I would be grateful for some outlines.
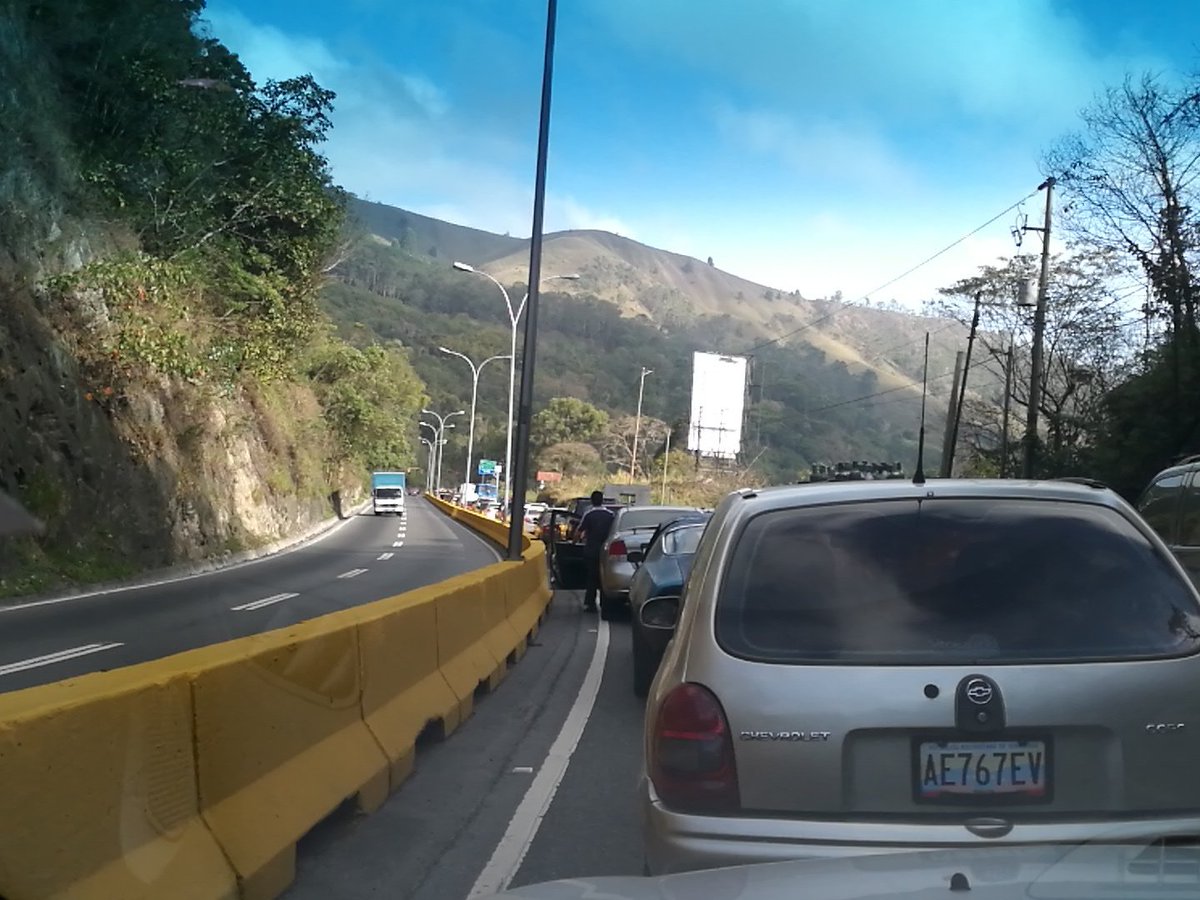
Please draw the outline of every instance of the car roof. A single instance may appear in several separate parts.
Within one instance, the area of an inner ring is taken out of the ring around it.
[[[676,512],[680,514],[699,513],[699,508],[690,506],[656,505],[644,504],[624,507],[622,512],[633,512],[647,510],[653,510],[671,512]]]
[[[1159,478],[1175,474],[1183,474],[1200,469],[1200,454],[1188,456],[1178,461],[1173,465],[1162,470],[1155,475],[1151,481],[1157,481]]]
[[[789,508],[845,502],[914,498],[979,498],[1084,502],[1117,509],[1124,508],[1124,503],[1116,493],[1097,482],[1086,480],[940,479],[930,479],[919,485],[909,480],[892,480],[810,483],[758,489],[745,489],[734,494],[756,511]]]

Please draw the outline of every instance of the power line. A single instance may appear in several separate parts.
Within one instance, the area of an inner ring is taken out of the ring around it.
[[[913,266],[863,295],[861,299],[868,299],[874,294],[898,282],[956,247],[995,222],[1037,194],[1039,190],[1034,190],[1002,211],[945,247]],[[784,340],[832,318],[853,304],[845,303],[840,307],[828,313],[779,336],[751,347],[746,353],[748,355]]]
[[[871,394],[838,402],[806,411],[809,415],[826,411],[869,400],[921,385],[922,381],[916,381],[876,392]],[[952,376],[955,373],[951,370],[931,377],[927,380],[933,381]],[[970,371],[991,361],[987,359],[971,364]]]

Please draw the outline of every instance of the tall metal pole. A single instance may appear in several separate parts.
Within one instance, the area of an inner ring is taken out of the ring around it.
[[[974,304],[974,310],[968,340],[968,344],[963,365],[961,384],[959,388],[952,429],[949,442],[949,454],[945,469],[948,478],[952,476],[958,436],[962,415],[968,377],[971,366],[971,357],[979,323],[982,292],[976,292]]]
[[[1033,344],[1031,354],[1031,378],[1024,441],[1024,478],[1033,478],[1036,462],[1038,439],[1038,420],[1041,397],[1041,385],[1043,373],[1043,343],[1046,314],[1052,215],[1052,195],[1055,179],[1051,176],[1040,186],[1046,193],[1044,224],[1042,231],[1043,242],[1038,290],[1033,327]]]
[[[1000,474],[1000,478],[1007,478],[1009,465],[1009,423],[1011,404],[1013,369],[1013,348],[1011,342],[1006,354],[1005,373],[1005,392],[1003,412],[1002,451]]]
[[[467,355],[443,346],[438,349],[444,353],[463,359],[470,366],[472,373],[472,393],[465,476],[462,483],[468,483],[472,481],[473,472],[473,446],[475,427],[478,384],[483,370],[489,362],[501,359],[508,358],[504,355],[495,355],[486,359],[477,366]]]
[[[513,432],[514,396],[516,377],[516,341],[519,321],[529,299],[528,290],[515,310],[509,292],[500,281],[488,273],[461,261],[454,261],[453,269],[479,275],[493,282],[502,293],[510,320],[510,354],[498,358],[510,358],[509,381],[508,412],[506,422],[506,446],[503,472],[505,479],[504,503],[507,504],[511,488],[512,461],[514,436]],[[579,280],[579,274],[565,274],[552,276],[548,279]]]
[[[529,472],[529,440],[531,428],[538,311],[544,218],[546,172],[548,149],[557,0],[547,0],[547,18],[535,183],[529,271],[529,292],[523,344],[521,385],[516,435],[517,441],[512,482],[517,491],[510,499],[508,557],[510,561],[521,561],[523,550],[523,520],[525,501],[525,487]]]
[[[644,385],[647,375],[652,374],[653,370],[646,369],[645,367],[641,367],[641,372],[636,416],[635,421],[635,431],[633,442],[631,458],[630,479],[631,485],[636,479],[637,453],[640,431],[640,423],[644,393]]]

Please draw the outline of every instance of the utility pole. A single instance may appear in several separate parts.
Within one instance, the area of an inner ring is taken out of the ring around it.
[[[1025,230],[1041,231],[1043,241],[1037,298],[1033,326],[1033,342],[1031,354],[1031,379],[1026,423],[1023,473],[1025,478],[1034,478],[1038,440],[1038,420],[1041,397],[1041,385],[1043,373],[1043,345],[1046,314],[1052,216],[1052,194],[1056,179],[1049,177],[1038,187],[1046,191],[1044,225],[1041,229],[1029,227]]]
[[[644,393],[644,387],[645,379],[649,374],[653,374],[653,370],[649,369],[642,366],[641,371],[635,428],[631,457],[630,480],[631,485],[636,479],[637,453],[640,431],[640,423]]]
[[[1011,404],[1013,369],[1013,347],[1011,341],[1006,354],[1005,371],[1005,393],[1003,411],[1002,454],[1001,459],[1000,478],[1008,478],[1009,454],[1009,423]]]
[[[971,366],[972,351],[979,323],[982,292],[978,290],[975,295],[974,308],[967,349],[963,366],[961,384],[958,389],[957,403],[954,412],[954,417],[952,429],[949,441],[949,454],[943,467],[947,477],[952,476],[954,463],[968,377]]]
[[[940,471],[941,477],[949,477],[953,451],[951,442],[953,438],[953,430],[955,417],[958,406],[959,387],[963,372],[964,352],[959,350],[956,354],[953,383],[944,434],[943,450]]]

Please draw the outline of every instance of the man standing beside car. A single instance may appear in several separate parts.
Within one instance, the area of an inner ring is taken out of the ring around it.
[[[588,612],[595,611],[597,595],[600,589],[600,562],[604,544],[610,532],[615,516],[613,512],[604,506],[604,496],[602,491],[596,490],[590,496],[591,508],[585,513],[580,522],[577,531],[579,538],[584,544],[583,554],[586,571],[586,584],[583,609]]]

